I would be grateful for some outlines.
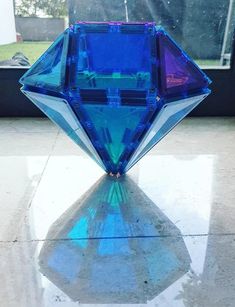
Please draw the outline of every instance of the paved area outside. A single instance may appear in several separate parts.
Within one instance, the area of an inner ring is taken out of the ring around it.
[[[117,180],[110,178],[52,123],[46,119],[0,119],[0,273],[0,307],[75,306],[97,306],[101,304],[120,306],[158,306],[162,307],[177,306],[218,307],[235,306],[235,118],[187,118],[147,155],[125,176]]]

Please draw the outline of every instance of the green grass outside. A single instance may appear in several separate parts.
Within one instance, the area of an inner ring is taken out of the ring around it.
[[[218,60],[208,60],[210,59],[206,60],[202,60],[198,59],[200,60],[195,60],[195,62],[196,62],[198,66],[202,67],[202,68],[206,66],[219,66],[221,65],[220,62],[219,58]]]
[[[50,46],[52,42],[20,42],[18,43],[14,43],[0,46],[0,61],[9,59],[17,52],[22,52],[29,60],[30,64],[33,64],[44,51]]]
[[[0,61],[9,59],[17,52],[21,52],[26,56],[28,57],[30,64],[33,64],[44,51],[50,46],[52,42],[22,42],[18,43],[14,43],[0,46]],[[195,60],[197,64],[201,67],[206,66],[215,66],[220,64],[218,60]]]

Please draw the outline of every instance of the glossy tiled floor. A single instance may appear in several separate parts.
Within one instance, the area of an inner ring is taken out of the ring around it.
[[[134,167],[128,175],[117,180],[108,177],[47,119],[0,119],[0,209],[0,303],[0,307],[75,306],[79,305],[94,306],[101,304],[114,305],[155,306],[166,307],[171,306],[216,307],[235,306],[235,119],[203,119],[186,119],[151,152]]]

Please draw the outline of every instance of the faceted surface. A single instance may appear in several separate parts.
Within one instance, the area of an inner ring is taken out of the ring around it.
[[[191,259],[180,231],[138,187],[131,179],[126,176],[118,179],[114,179],[106,175],[79,200],[79,207],[76,202],[56,221],[51,226],[39,256],[39,264],[41,273],[45,276],[73,300],[82,303],[108,304],[113,303],[145,303],[158,295],[186,273],[190,268]],[[168,237],[168,242],[161,238],[164,234]],[[161,240],[156,240],[157,236]]]
[[[65,31],[39,59],[20,80],[23,85],[22,91],[51,119],[64,130],[66,134],[102,167],[107,173],[122,174],[128,170],[155,145],[210,93],[208,86],[210,81],[207,77],[167,34],[164,30],[153,23],[141,23],[131,24],[118,22],[100,23],[91,23],[79,22]]]
[[[155,145],[172,129],[176,126],[179,121],[180,121],[194,108],[207,96],[205,95],[200,95],[192,97],[175,101],[168,104],[165,104],[154,120],[151,126],[144,136],[140,143],[138,148],[132,156],[127,166],[127,171],[131,167],[142,157]]]
[[[202,78],[202,73],[198,68],[182,51],[178,46],[173,43],[169,36],[160,33],[159,38],[160,68],[161,74],[160,72],[161,85],[160,89],[163,95],[168,95],[181,96],[183,92],[187,92],[189,90],[200,90],[208,85],[206,78]]]

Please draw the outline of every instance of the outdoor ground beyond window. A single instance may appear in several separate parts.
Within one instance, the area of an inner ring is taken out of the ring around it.
[[[42,55],[51,44],[53,42],[43,41],[39,42],[35,42],[25,41],[27,42],[22,42],[3,45],[0,46],[0,61],[2,61],[7,60],[12,58],[16,52],[21,52],[28,58],[31,65],[38,59],[40,55]],[[200,60],[194,59],[198,65],[202,67],[203,69],[203,66],[212,66],[219,65],[219,60]]]

